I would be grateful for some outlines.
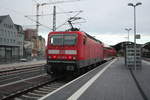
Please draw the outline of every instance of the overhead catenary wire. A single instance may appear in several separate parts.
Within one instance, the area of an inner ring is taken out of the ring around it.
[[[38,24],[44,27],[52,30],[53,29],[45,25],[38,22]],[[37,21],[27,16],[23,16],[31,20],[32,21],[36,22]]]
[[[60,12],[55,13],[57,14],[62,14],[73,13],[80,12],[84,12],[81,10],[77,11],[72,11]],[[46,16],[53,15],[53,13],[49,14],[45,14],[39,15],[37,16]],[[25,15],[27,16],[31,16],[35,17],[37,15]]]
[[[57,9],[61,10],[59,11],[65,12],[65,10],[59,6],[57,6]],[[67,17],[71,15],[68,13],[64,13]]]
[[[65,22],[57,27],[55,28],[58,29],[63,26],[67,24],[68,22],[68,18]],[[78,16],[81,12],[78,12],[77,14],[72,17],[74,17]],[[83,11],[82,10],[82,12],[83,12]]]

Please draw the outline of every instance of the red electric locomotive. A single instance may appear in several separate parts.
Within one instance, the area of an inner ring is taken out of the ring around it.
[[[48,40],[46,52],[47,56],[47,64],[46,69],[49,74],[55,74],[67,71],[77,71],[81,69],[81,68],[85,68],[87,66],[98,63],[104,60],[103,57],[103,43],[89,35],[84,32],[78,31],[64,31],[62,32],[50,32],[48,36]]]

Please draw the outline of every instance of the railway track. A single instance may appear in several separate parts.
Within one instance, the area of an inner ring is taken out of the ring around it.
[[[45,64],[39,64],[39,65],[25,66],[21,67],[20,65],[20,68],[17,68],[13,67],[10,69],[6,69],[1,71],[0,69],[0,76],[6,75],[19,72],[23,72],[34,69],[41,68],[43,65],[43,68]]]
[[[4,84],[10,83],[13,82],[24,79],[31,77],[37,76],[45,73],[44,66],[31,66],[33,67],[22,68],[24,69],[15,70],[9,71],[11,70],[8,71],[0,72],[0,86]]]
[[[60,87],[65,84],[72,80],[74,78],[68,78],[70,79],[66,78],[65,80],[64,76],[58,76],[54,78],[49,77],[51,76],[44,75],[46,76],[43,76],[29,80],[27,80],[22,83],[21,82],[17,84],[13,84],[9,86],[1,87],[0,90],[2,90],[0,94],[1,94],[0,99],[5,100],[36,100],[49,93]],[[17,90],[15,86],[17,86],[18,89]]]
[[[20,68],[15,70],[16,69],[10,70],[0,71],[0,99],[4,99],[10,96],[25,90],[26,89],[28,89],[44,83],[49,81],[50,79],[50,77],[45,73],[44,66],[43,67],[40,63],[39,65],[33,65],[29,67],[28,65],[25,69],[25,65],[24,67],[23,65],[24,68]]]
[[[0,99],[5,99],[9,100],[7,98],[11,97],[12,96],[27,90],[40,85],[43,84],[44,84],[50,81],[50,77],[49,77],[46,75],[39,75],[39,76],[28,79],[22,80],[16,82],[5,84],[0,86]]]
[[[51,92],[62,86],[68,82],[61,81],[57,81],[55,82],[49,83],[45,85],[37,87],[34,89],[27,92],[26,93],[14,98],[14,100],[36,100]]]
[[[11,71],[0,73],[0,100],[8,100],[12,99],[19,100],[30,100],[37,99],[58,88],[68,82],[69,82],[69,80],[65,81],[67,80],[60,80],[63,76],[59,76],[55,78],[51,78],[51,76],[49,76],[45,73],[44,68],[43,66],[42,69],[42,70],[38,68],[41,68],[41,66],[38,67],[33,67],[30,69],[27,68],[25,69],[20,70],[22,69],[15,71],[14,69],[11,73]],[[40,72],[36,73],[35,77],[34,74],[32,77],[33,71],[38,71],[42,71],[42,73]],[[21,76],[24,74],[26,76]],[[16,81],[15,78],[18,78]],[[12,81],[7,81],[10,80]]]

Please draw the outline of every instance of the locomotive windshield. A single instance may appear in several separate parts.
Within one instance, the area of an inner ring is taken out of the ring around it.
[[[77,40],[77,35],[75,34],[55,34],[57,35],[52,35],[50,38],[50,43],[53,45],[75,45]]]

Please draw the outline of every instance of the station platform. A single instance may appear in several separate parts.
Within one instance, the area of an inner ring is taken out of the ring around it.
[[[36,61],[22,62],[16,63],[4,64],[0,64],[0,71],[5,71],[9,70],[18,69],[29,67],[33,66],[34,64],[34,66],[36,65],[40,65],[44,64],[42,65],[46,64],[46,60],[39,60],[41,61]]]
[[[124,59],[122,58],[117,58],[100,66],[84,75],[72,81],[56,90],[41,98],[40,100],[150,100],[150,62],[144,61],[142,61],[142,69],[140,70],[135,70],[131,71],[126,68],[124,64]],[[133,74],[132,76],[133,73],[135,77],[133,79]],[[135,80],[136,78],[136,82]]]

